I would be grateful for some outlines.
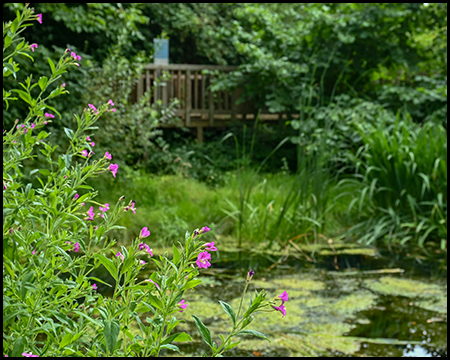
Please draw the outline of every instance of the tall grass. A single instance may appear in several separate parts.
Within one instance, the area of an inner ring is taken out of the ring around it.
[[[360,236],[359,243],[374,244],[382,238],[390,248],[395,245],[405,246],[414,244],[427,252],[427,245],[446,249],[447,233],[447,132],[442,126],[430,123],[419,125],[413,123],[408,115],[397,116],[397,121],[390,125],[380,120],[378,127],[358,125],[358,129],[362,138],[363,144],[351,159],[358,170],[352,183],[358,187],[349,208],[356,211],[358,222],[349,232]]]

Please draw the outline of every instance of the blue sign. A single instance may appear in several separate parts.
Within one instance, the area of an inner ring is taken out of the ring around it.
[[[169,39],[156,39],[156,38],[152,41],[154,41],[154,46],[155,50],[154,55],[154,63],[157,64],[165,65],[169,64]]]

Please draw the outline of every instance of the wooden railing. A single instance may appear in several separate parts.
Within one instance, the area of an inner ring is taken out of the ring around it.
[[[211,91],[210,87],[214,80],[214,75],[204,73],[203,70],[210,70],[222,72],[229,72],[239,68],[235,66],[198,65],[177,64],[161,65],[149,64],[144,67],[143,72],[132,94],[132,98],[136,101],[140,99],[146,91],[151,92],[150,102],[154,103],[160,99],[164,105],[169,104],[173,98],[177,98],[181,104],[175,114],[183,120],[181,126],[192,127],[197,127],[198,141],[202,142],[203,127],[212,126],[223,126],[229,121],[254,119],[256,110],[248,100],[237,106],[236,102],[242,92],[242,88],[232,92],[224,91]],[[281,114],[272,114],[262,109],[260,120],[276,120],[281,119]],[[164,79],[164,74],[170,75],[169,80]],[[156,82],[160,85],[155,86]]]

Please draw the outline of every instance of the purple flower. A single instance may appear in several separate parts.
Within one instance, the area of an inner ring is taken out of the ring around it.
[[[88,105],[93,111],[97,111],[97,110],[95,106],[91,104],[88,104]]]
[[[73,199],[73,201],[77,200],[79,198],[79,194],[77,193],[76,193]]]
[[[199,234],[202,234],[210,231],[212,229],[210,229],[206,226],[204,227],[200,230]]]
[[[286,310],[284,305],[282,304],[283,305],[278,306],[280,307],[272,306],[276,311],[280,311],[283,315],[283,318],[286,314]]]
[[[249,282],[252,278],[255,272],[252,270],[251,269],[248,273],[247,278],[247,282]]]
[[[87,157],[88,156],[88,152],[85,148],[85,150],[82,150],[81,153],[83,157]]]
[[[114,104],[112,100],[110,99],[108,102],[108,104],[114,106]]]
[[[107,150],[104,157],[110,160],[112,159],[112,156]]]
[[[35,15],[37,16],[37,20],[41,25],[42,23],[42,13],[40,14]]]
[[[149,255],[150,253],[150,256],[153,256],[152,249],[150,249],[148,245],[144,243],[140,243],[139,245],[139,249],[142,250],[144,250],[144,248]]]
[[[150,234],[150,232],[147,227],[146,227],[142,228],[142,229],[140,233],[140,238],[144,238],[149,236]]]
[[[145,281],[153,283],[155,286],[156,284],[156,286],[160,291],[161,289],[157,283],[150,279],[145,279],[147,280],[143,280]]]
[[[31,123],[31,129],[34,129],[35,128],[35,124],[33,123]]]
[[[66,83],[63,83],[62,86],[64,89],[66,85]]]
[[[86,140],[87,141],[92,141],[89,135],[88,137],[87,135]]]
[[[208,260],[212,259],[211,258],[211,254],[205,251],[206,252],[200,252],[196,261],[197,264],[199,268],[207,268],[211,266],[211,265]]]
[[[184,299],[178,303],[180,306],[181,310],[178,312],[182,312],[187,308],[188,304],[186,304]]]
[[[30,353],[23,352],[22,355],[22,356],[27,357],[40,357],[37,355],[35,355],[30,352]]]
[[[122,255],[119,251],[116,255],[116,257],[120,257],[122,262],[124,261],[124,257],[123,254]]]
[[[95,142],[91,142],[92,143],[90,144],[93,148],[95,146]]]
[[[49,113],[45,113],[44,116],[48,118],[54,118],[55,116]]]
[[[94,206],[91,206],[88,212],[89,217],[90,218],[86,219],[92,221],[94,218],[95,212],[94,214],[93,207]]]
[[[78,242],[76,242],[74,246],[74,252],[79,252],[79,248],[80,246]]]
[[[214,242],[209,242],[211,243],[206,243],[205,246],[206,246],[205,250],[210,251],[217,251],[217,249],[214,245]]]
[[[34,43],[30,45],[30,49],[34,52],[35,51],[33,50],[38,48],[38,45],[35,43]]]
[[[111,164],[109,167],[109,169],[112,173],[115,179],[116,175],[117,171],[118,171],[118,166],[119,168],[118,164]]]
[[[145,265],[147,263],[143,260],[141,260],[140,263],[141,265]]]
[[[25,127],[24,132],[24,133],[28,133],[26,132],[28,131]]]
[[[99,206],[101,207],[99,207],[100,211],[102,211],[101,217],[104,217],[104,212],[108,211],[109,209],[109,205],[107,202],[104,207]]]
[[[286,291],[285,291],[280,295],[277,297],[280,298],[282,301],[282,305],[284,305],[284,304],[288,299],[288,295]]]
[[[35,255],[35,249],[33,249],[32,254],[33,255]]]
[[[97,285],[94,283],[92,286],[94,290],[97,290]]]
[[[133,212],[135,214],[136,214],[135,207],[134,209],[135,203],[136,202],[132,202],[132,204],[130,208]]]

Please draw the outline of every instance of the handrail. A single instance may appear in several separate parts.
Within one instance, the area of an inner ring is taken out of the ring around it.
[[[186,64],[170,64],[166,65],[152,64],[148,64],[143,67],[144,70],[183,70],[181,71],[190,70],[195,71],[208,70],[212,70],[231,71],[236,70],[240,67],[236,66],[214,65],[208,65]]]

